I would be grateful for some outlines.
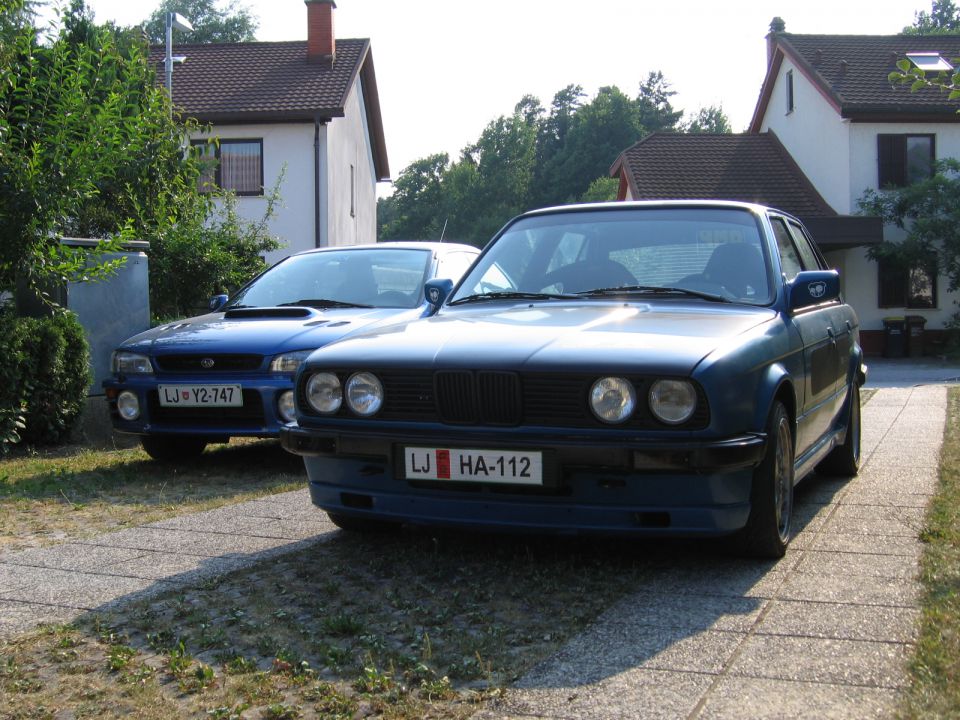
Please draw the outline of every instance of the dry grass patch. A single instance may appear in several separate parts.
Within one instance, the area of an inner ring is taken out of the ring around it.
[[[950,388],[948,414],[941,459],[939,488],[929,508],[926,524],[921,536],[925,546],[921,564],[921,579],[923,588],[921,628],[916,650],[911,666],[911,685],[905,699],[902,716],[906,718],[960,718],[960,388]]]
[[[461,718],[469,715],[536,663],[545,658],[650,573],[650,549],[633,542],[634,556],[620,543],[406,532],[393,536],[358,537],[344,532],[302,551],[116,611],[88,617],[72,626],[54,627],[0,645],[0,717],[279,718]],[[651,549],[662,557],[673,550]]]
[[[156,463],[140,449],[97,451],[65,447],[52,452],[11,457],[0,461],[0,551],[11,551],[93,535],[190,512],[198,511],[306,486],[302,459],[283,451],[277,442],[236,441],[226,446],[215,446],[187,465]]]

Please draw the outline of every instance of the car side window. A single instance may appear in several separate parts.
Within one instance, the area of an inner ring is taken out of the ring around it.
[[[779,218],[771,218],[771,222],[778,247],[781,263],[782,272],[788,281],[792,279],[801,271],[805,269],[802,261],[784,221]]]
[[[471,264],[477,255],[466,252],[452,252],[441,256],[438,266],[437,275],[438,278],[449,279],[455,282],[459,279]]]
[[[805,269],[810,270],[822,269],[816,252],[809,237],[800,225],[793,222],[788,222],[789,228],[797,249]]]

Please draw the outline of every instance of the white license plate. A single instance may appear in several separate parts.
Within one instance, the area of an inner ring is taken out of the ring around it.
[[[164,407],[242,407],[242,392],[240,384],[214,385],[158,385],[159,403]]]
[[[406,478],[410,480],[440,480],[537,485],[543,485],[542,453],[492,450],[441,448],[407,447],[404,449]]]

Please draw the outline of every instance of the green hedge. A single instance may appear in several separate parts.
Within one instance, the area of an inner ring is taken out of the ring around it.
[[[62,311],[45,318],[18,318],[8,311],[0,312],[0,450],[5,453],[14,444],[21,442],[28,444],[50,444],[60,442],[66,438],[83,407],[91,379],[89,364],[89,348],[82,328],[74,313]]]

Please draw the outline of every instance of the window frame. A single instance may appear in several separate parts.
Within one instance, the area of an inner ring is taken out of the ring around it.
[[[879,258],[878,263],[878,291],[877,298],[878,308],[933,309],[938,308],[938,268],[935,260],[931,260],[927,267],[921,264],[907,266],[892,258]],[[911,291],[912,275],[918,272],[925,273],[931,290],[929,301],[918,302],[917,297]]]
[[[786,100],[786,114],[790,114],[794,112],[795,108],[795,90],[793,70],[788,70],[785,74],[785,80],[786,86],[785,90]]]
[[[191,139],[191,146],[205,148],[210,147],[214,148],[213,157],[216,162],[213,174],[213,183],[215,188],[231,192],[240,197],[262,197],[264,193],[264,161],[263,138],[217,138],[215,142],[201,139]],[[222,149],[223,145],[257,145],[259,150],[259,187],[257,191],[239,190],[232,188],[225,188],[222,183],[221,162]],[[204,185],[200,188],[202,192],[213,192]]]
[[[936,155],[936,133],[877,133],[877,185],[879,189],[894,187],[898,188],[907,187],[920,179],[910,177],[910,169],[909,142],[911,138],[926,138],[930,141],[929,164],[929,174],[925,177],[932,177],[935,171]]]

